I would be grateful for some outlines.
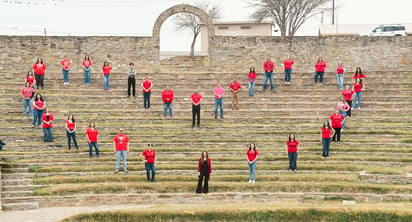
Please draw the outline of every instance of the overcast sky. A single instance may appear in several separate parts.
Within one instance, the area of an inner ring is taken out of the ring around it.
[[[45,27],[48,35],[117,35],[140,36],[151,36],[154,22],[159,14],[173,5],[184,3],[192,4],[197,0],[73,0],[0,0],[0,35],[42,35]],[[412,0],[336,0],[337,9],[336,13],[338,24],[395,24],[412,23]],[[188,51],[190,47],[191,36],[189,31],[176,32],[173,23],[173,19],[168,19],[161,28],[161,51]],[[242,21],[249,20],[249,16],[254,10],[248,6],[248,0],[204,0],[213,4],[218,4],[221,8],[223,18],[219,21]],[[319,26],[321,22],[321,15],[314,17],[302,26],[296,35],[317,35]],[[331,8],[331,4],[325,7],[324,24],[331,24],[331,15],[327,8]]]

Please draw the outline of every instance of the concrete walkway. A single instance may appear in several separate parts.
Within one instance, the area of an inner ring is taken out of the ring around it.
[[[0,222],[53,222],[62,220],[68,217],[83,213],[102,212],[106,211],[121,210],[132,210],[150,208],[152,205],[120,205],[114,206],[102,205],[104,206],[82,207],[62,207],[42,208],[37,210],[19,211],[0,211]]]

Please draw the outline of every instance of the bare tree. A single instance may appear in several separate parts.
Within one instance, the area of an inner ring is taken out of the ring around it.
[[[267,18],[271,18],[278,26],[280,30],[282,36],[294,36],[296,32],[301,26],[303,23],[313,16],[320,12],[319,8],[323,5],[332,0],[255,0],[249,3],[255,8],[255,12],[250,16],[256,23],[258,23]]]
[[[201,31],[200,20],[196,15],[188,13],[180,13],[175,16],[176,31],[180,31],[185,29],[189,29],[192,31],[193,35],[193,39],[191,45],[191,47],[190,56],[194,57],[194,49],[196,41],[197,38]],[[211,5],[205,1],[201,2],[198,2],[194,5],[199,8],[208,14],[210,21],[214,22],[216,20],[221,18],[221,12],[220,7],[217,6],[219,5]]]

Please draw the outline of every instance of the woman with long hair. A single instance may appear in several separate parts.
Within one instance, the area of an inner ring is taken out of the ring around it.
[[[36,120],[37,122],[37,126],[40,127],[40,124],[42,120],[42,116],[44,111],[46,108],[46,102],[45,104],[43,97],[42,98],[41,94],[36,94],[33,101],[33,118],[32,127],[33,129],[36,124]]]
[[[32,71],[28,71],[26,76],[25,78],[25,82],[29,82],[30,86],[30,87],[34,88],[35,80],[35,79],[34,75]]]
[[[337,109],[338,109],[340,114],[342,114],[346,119],[347,115],[347,111],[350,110],[350,106],[349,105],[346,101],[344,97],[341,97],[340,100],[337,105]],[[347,121],[343,122],[341,131],[343,131],[345,127],[345,122]]]
[[[155,168],[156,162],[156,153],[153,149],[153,144],[148,144],[147,147],[147,149],[141,153],[140,157],[145,164],[146,173],[147,179],[147,181],[151,182],[155,182],[155,176],[156,172]],[[150,177],[150,170],[152,173],[152,177]],[[144,155],[144,160],[143,158]]]
[[[112,67],[108,64],[110,63],[106,61],[105,60],[104,65],[102,68],[103,72],[103,80],[104,80],[103,84],[103,88],[105,93],[109,90],[109,82],[110,80]]]
[[[23,104],[23,116],[26,117],[26,113],[28,107],[29,110],[29,115],[32,116],[33,114],[32,108],[33,100],[34,89],[31,87],[29,82],[26,82],[24,87],[21,89],[21,93]]]
[[[208,156],[208,152],[207,151],[203,151],[201,157],[199,160],[198,167],[198,184],[197,188],[196,193],[202,193],[202,192],[206,194],[208,193],[208,182],[210,178],[210,174],[212,173],[211,162]],[[202,187],[203,177],[204,179],[204,185],[202,189]]]
[[[90,84],[91,74],[92,63],[88,55],[86,55],[82,64],[84,73],[84,75],[85,81],[84,79],[85,84],[89,85]]]
[[[323,81],[323,78],[326,66],[326,64],[323,60],[322,57],[319,57],[316,64],[315,65],[315,85],[317,82],[319,76],[320,78],[320,82],[322,85]]]
[[[36,62],[33,66],[33,71],[35,75],[35,79],[37,87],[38,90],[41,85],[42,90],[43,88],[44,90],[44,76],[46,73],[46,66],[43,62],[43,59],[39,57],[40,58],[37,58]]]
[[[357,106],[359,110],[361,107],[361,99],[363,90],[365,90],[365,85],[360,77],[355,80],[355,82],[352,89],[355,93],[355,95],[353,103],[352,110],[356,109]]]
[[[287,150],[289,161],[289,171],[294,172],[298,171],[297,170],[297,157],[299,145],[299,143],[296,139],[294,134],[290,134],[286,143],[288,147],[288,152]]]
[[[255,86],[257,74],[256,75],[255,68],[253,67],[251,67],[249,72],[248,75],[249,92],[249,96],[254,96],[255,90]]]
[[[321,142],[323,146],[323,150],[322,154],[323,158],[327,158],[329,157],[329,153],[331,140],[332,135],[336,134],[333,128],[331,128],[330,123],[328,120],[325,120],[321,129]]]
[[[72,138],[74,143],[77,150],[79,149],[76,138],[76,123],[73,115],[71,114],[70,114],[66,122],[66,133],[68,141],[68,150],[71,150],[71,138]]]
[[[363,79],[367,77],[366,76],[362,71],[360,67],[357,67],[355,73],[353,77],[355,80],[359,78],[359,79]]]
[[[248,163],[249,175],[249,183],[255,183],[256,181],[256,162],[259,154],[256,148],[256,144],[252,143],[251,143],[247,152],[246,153]]]
[[[96,155],[99,159],[100,155],[99,156],[98,140],[98,135],[99,133],[97,129],[95,128],[96,126],[94,121],[91,121],[89,125],[89,127],[86,131],[87,139],[89,147],[89,155],[91,159],[93,155],[92,156],[93,146],[94,146],[96,154]]]
[[[338,85],[339,90],[343,90],[344,81],[344,77],[345,67],[341,61],[339,61],[338,64],[336,73]]]
[[[52,129],[53,126],[52,125],[53,119],[54,121],[53,114],[50,112],[49,108],[46,108],[45,111],[45,113],[43,113],[42,118],[43,126],[44,142],[53,142]]]
[[[294,65],[294,61],[290,59],[290,58],[288,55],[287,57],[284,61],[284,65],[285,79],[285,84],[290,84],[292,71],[292,66]]]

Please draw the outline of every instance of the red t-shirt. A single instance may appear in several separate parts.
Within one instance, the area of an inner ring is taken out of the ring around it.
[[[97,138],[99,133],[97,129],[89,128],[86,131],[86,133],[90,142],[97,142]]]
[[[32,86],[34,82],[35,78],[34,76],[27,76],[24,78],[28,81],[26,82],[29,82],[30,86]]]
[[[318,72],[323,72],[325,71],[326,63],[324,62],[319,62],[317,63],[316,63],[315,67],[315,71]]]
[[[72,122],[68,120],[67,119],[66,123],[69,130],[73,130],[75,127],[75,122]]]
[[[233,93],[233,91],[236,91],[238,90],[241,89],[241,85],[240,82],[234,82],[234,81],[230,83],[229,87]]]
[[[357,92],[362,92],[362,88],[363,84],[359,84],[355,83],[353,84],[354,86],[354,91]]]
[[[265,61],[264,64],[264,70],[267,72],[272,72],[274,68],[274,63],[271,61]]]
[[[32,95],[32,94],[34,91],[34,89],[30,87],[23,87],[21,91],[21,92],[24,98],[25,97],[30,99]]]
[[[43,75],[45,74],[46,66],[45,64],[39,63],[35,63],[33,66],[34,73],[38,75]]]
[[[353,77],[355,79],[362,78],[360,79],[366,78],[366,75],[363,73],[362,73],[359,75],[358,75],[355,73]]]
[[[338,66],[337,69],[337,74],[343,74],[344,72],[344,67],[345,69],[344,65],[340,65],[342,66]]]
[[[101,69],[103,70],[103,74],[105,75],[109,75],[111,72],[112,67],[110,66],[105,66]]]
[[[172,103],[174,98],[174,94],[172,90],[168,89],[170,90],[164,90],[162,93],[162,98],[164,103]]]
[[[34,106],[32,107],[36,110],[42,110],[45,108],[44,105],[44,101],[40,100],[36,100],[38,101],[35,101],[35,105],[38,107],[40,107],[40,109],[39,109]],[[41,109],[42,107],[43,109]]]
[[[53,122],[50,123],[50,125],[48,125],[45,123],[43,121],[48,121],[46,122],[53,120],[53,114],[51,113],[49,113],[49,119],[47,119],[47,117],[46,113],[43,113],[42,118],[43,126],[43,128],[52,128],[52,124]]]
[[[288,152],[291,153],[297,152],[297,145],[300,143],[296,140],[294,141],[287,141],[287,143],[286,143],[288,147]]]
[[[284,69],[292,69],[292,65],[294,64],[294,61],[292,60],[284,60]]]
[[[84,65],[82,66],[88,67],[92,65],[92,62],[89,60],[84,60],[82,64]]]
[[[126,151],[127,149],[127,144],[129,141],[129,140],[128,136],[123,134],[123,135],[118,134],[118,135],[115,136],[113,140],[116,144],[116,151]]]
[[[256,153],[252,148],[249,152],[249,149],[246,153],[247,157],[248,155],[248,160],[250,161],[254,161],[259,154],[257,150],[256,149]]]
[[[331,129],[327,128],[324,129],[323,127],[321,128],[322,134],[322,138],[328,139],[331,138]]]
[[[341,93],[345,98],[346,101],[352,101],[352,96],[354,92],[353,90],[349,89],[347,90],[343,90]]]
[[[248,77],[249,82],[254,82],[255,81],[257,76],[256,73],[249,72]]]
[[[338,114],[335,113],[331,115],[330,118],[332,121],[332,128],[341,128],[342,126],[342,120],[344,120],[344,116],[342,114],[338,113]]]
[[[152,81],[150,80],[143,80],[142,82],[143,88],[147,90],[148,89],[152,86]],[[150,92],[151,92],[151,88],[149,91],[146,92]],[[145,92],[147,91],[143,90],[143,92]]]
[[[191,96],[191,98],[194,104],[195,103],[199,103],[202,97],[201,94],[197,93],[193,93]]]
[[[150,150],[150,152],[148,149],[144,151],[143,150],[142,155],[145,156],[146,163],[154,163],[154,159],[156,155],[156,154],[154,150]]]
[[[70,61],[66,60],[62,60],[61,63],[61,64],[63,67],[63,69],[68,70],[70,65]]]

